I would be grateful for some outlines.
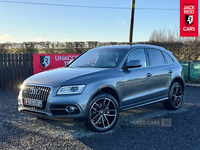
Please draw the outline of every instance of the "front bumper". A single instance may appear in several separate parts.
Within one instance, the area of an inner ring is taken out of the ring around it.
[[[24,99],[22,96],[22,91],[20,91],[20,93],[18,97],[18,102],[19,106],[18,107],[18,111],[21,112],[33,115],[38,117],[45,118],[55,119],[70,120],[85,120],[86,117],[88,112],[88,108],[87,108],[89,99],[90,100],[91,95],[85,94],[67,95],[56,95],[57,88],[52,88],[52,91],[46,103],[44,110],[38,109],[35,107],[28,107],[25,105],[24,104]],[[76,108],[74,112],[67,112],[65,108],[69,106],[73,106]]]

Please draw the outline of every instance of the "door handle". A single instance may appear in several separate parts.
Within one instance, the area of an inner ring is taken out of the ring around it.
[[[169,70],[168,73],[170,73],[170,74],[174,72],[171,70]]]
[[[151,73],[146,73],[148,74],[145,76],[149,77],[153,75]]]

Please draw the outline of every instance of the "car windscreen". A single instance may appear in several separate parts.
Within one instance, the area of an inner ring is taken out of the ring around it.
[[[74,61],[67,67],[90,67],[107,68],[113,68],[117,66],[121,61],[125,54],[127,50],[121,49],[111,49],[101,48],[99,49],[94,49],[90,50],[82,55]]]

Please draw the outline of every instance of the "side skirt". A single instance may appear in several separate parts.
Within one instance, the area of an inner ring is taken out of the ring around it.
[[[168,97],[164,98],[157,100],[145,103],[144,103],[137,105],[133,105],[126,107],[124,107],[120,108],[120,111],[123,111],[135,108],[147,105],[154,103],[163,101],[168,99]]]

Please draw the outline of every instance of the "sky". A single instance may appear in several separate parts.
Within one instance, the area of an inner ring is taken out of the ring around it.
[[[58,41],[62,42],[73,41],[81,41],[120,42],[128,42],[129,38],[130,14],[131,0],[13,0],[11,1],[25,2],[44,3],[70,5],[88,6],[109,7],[118,7],[129,8],[127,9],[90,8],[78,7],[68,7],[36,5],[10,3],[0,0],[0,43],[11,42],[45,41]],[[161,10],[164,9],[179,9],[180,0],[135,0],[135,10],[133,38],[133,42],[148,41],[151,34],[154,30],[167,28],[168,29],[175,29],[179,30],[179,10]],[[141,8],[156,8],[160,10],[139,9]]]

